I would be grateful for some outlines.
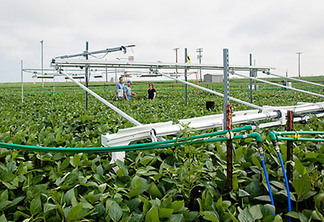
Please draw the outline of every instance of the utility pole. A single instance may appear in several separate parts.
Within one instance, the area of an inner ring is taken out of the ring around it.
[[[23,104],[23,60],[21,60],[21,98]]]
[[[41,45],[41,73],[43,76],[43,40],[40,41]],[[42,78],[42,88],[44,88],[44,78]]]
[[[178,52],[179,48],[174,48],[174,49],[176,53],[176,63],[178,63]],[[178,73],[178,70],[176,66],[176,73]]]
[[[203,48],[199,48],[195,51],[198,53],[197,57],[199,61],[199,64],[201,64],[201,60],[202,56],[201,53],[203,52]],[[200,82],[202,82],[202,76],[201,67],[200,70]]]
[[[252,91],[252,87],[253,89],[252,84],[252,79],[250,79],[250,86],[249,84],[250,88],[250,103],[252,103],[253,98]],[[250,68],[252,65],[252,53],[249,54],[249,58],[250,64],[249,62]],[[250,77],[253,77],[253,71],[254,70],[250,69],[249,73]]]
[[[89,69],[87,65],[85,68],[85,84],[88,89],[88,73]],[[88,108],[88,94],[86,90],[85,95],[85,110],[89,109]],[[86,46],[85,55],[84,55],[86,60],[88,60],[88,42],[86,42]]]
[[[303,52],[299,52],[295,53],[298,54],[298,77],[301,77],[300,72],[300,56],[302,53]]]
[[[187,106],[187,84],[185,84],[185,106]],[[187,56],[188,58],[187,54],[188,56],[187,49],[187,48],[185,48],[185,63],[187,63]],[[187,81],[187,67],[186,69],[185,67],[184,72],[185,81]]]

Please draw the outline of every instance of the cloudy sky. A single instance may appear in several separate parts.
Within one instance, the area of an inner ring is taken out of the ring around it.
[[[184,48],[188,48],[189,54],[193,62],[197,62],[196,48],[203,48],[202,63],[222,64],[222,48],[229,48],[231,65],[249,65],[249,53],[253,54],[256,65],[275,67],[274,73],[285,75],[287,69],[290,76],[297,76],[297,52],[301,52],[301,75],[319,75],[324,73],[324,0],[301,1],[291,0],[273,0],[269,1],[255,0],[199,0],[137,0],[127,1],[95,0],[89,1],[71,0],[67,1],[59,0],[52,1],[42,0],[1,0],[0,14],[0,82],[7,82],[20,81],[20,61],[24,60],[24,68],[41,68],[40,40],[44,40],[44,68],[48,68],[52,57],[61,55],[79,53],[85,49],[85,42],[89,41],[89,51],[98,50],[122,45],[135,44],[135,48],[126,55],[119,53],[108,54],[107,59],[125,58],[130,55],[135,56],[135,61],[146,62],[175,62],[175,47],[179,48],[179,59],[181,63],[184,59]],[[27,80],[32,80],[30,76],[26,76]]]

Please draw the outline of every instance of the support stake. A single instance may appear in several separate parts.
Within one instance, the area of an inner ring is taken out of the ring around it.
[[[229,53],[227,48],[223,49],[223,63],[224,81],[224,97],[223,114],[224,114],[223,121],[223,130],[226,130],[226,125],[227,127],[226,120],[226,105],[229,104]]]
[[[286,130],[289,131],[293,131],[294,129],[293,118],[294,114],[293,111],[288,110],[287,113],[287,119]],[[293,160],[293,141],[287,141],[287,161],[294,161]],[[291,163],[289,162],[287,164],[287,175],[288,181],[293,178],[293,167]]]

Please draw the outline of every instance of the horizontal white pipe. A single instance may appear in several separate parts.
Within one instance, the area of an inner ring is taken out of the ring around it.
[[[124,112],[113,105],[98,95],[88,88],[81,84],[70,76],[70,75],[63,73],[61,73],[67,77],[76,84],[83,89],[88,92],[103,103],[112,109],[135,125],[138,126],[142,125],[142,124],[130,116],[128,115]]]
[[[114,61],[92,60],[83,60],[77,59],[79,60],[71,59],[54,59],[52,64],[57,70],[61,67],[84,67],[86,66],[90,68],[128,68],[151,69],[185,69],[191,68],[191,69],[214,70],[223,70],[223,66],[214,64],[204,64],[182,63],[166,63],[158,62],[154,63],[146,62],[140,62],[118,61]],[[229,69],[239,71],[249,71],[252,69],[262,71],[267,71],[272,68],[267,67],[243,66],[230,66]]]
[[[215,114],[217,115],[212,115],[180,120],[178,124],[172,125],[172,121],[143,125],[120,130],[114,134],[102,135],[102,144],[105,146],[121,145],[126,145],[133,141],[141,139],[150,138],[150,132],[153,128],[158,136],[176,135],[180,134],[184,127],[184,125],[188,125],[188,130],[201,130],[222,127],[223,121],[223,114]],[[244,124],[268,120],[271,120],[271,122],[258,124],[258,128],[263,128],[280,125],[284,125],[286,121],[286,114],[288,110],[292,110],[298,114],[302,114],[323,111],[324,109],[324,103],[307,104],[294,106],[278,107],[264,107],[262,113],[257,113],[259,110],[251,110],[234,112],[232,116],[232,125],[240,124]],[[324,114],[315,114],[321,116]]]
[[[188,130],[201,130],[213,128],[221,127],[223,123],[223,114],[212,115],[206,116],[187,119],[179,120],[179,123],[172,125],[172,121],[152,124],[148,124],[134,127],[120,130],[117,133],[104,135],[102,137],[102,146],[126,145],[130,143],[130,142],[146,138],[150,138],[150,132],[153,128],[155,130],[156,136],[179,135],[184,128],[184,125],[188,125]],[[278,118],[279,113],[277,112],[255,113],[251,113],[249,109],[246,115],[235,115],[236,113],[234,111],[232,122],[233,125],[237,124],[267,120]],[[240,113],[244,111],[239,111]]]
[[[297,81],[309,84],[316,85],[322,87],[324,87],[324,85],[317,83],[304,80],[300,79],[293,78],[289,77],[282,76],[277,74],[275,74],[268,72],[270,73],[266,73],[266,74],[276,76],[282,78],[288,79],[293,81]]]
[[[286,86],[275,83],[274,83],[264,80],[252,77],[249,77],[241,74],[235,73],[234,74],[242,77],[247,78],[261,82],[277,86],[284,88],[290,89],[296,91],[301,92],[303,93],[312,95],[322,97],[324,98],[324,95],[311,92],[299,89],[298,89],[291,87]]]
[[[220,93],[214,91],[200,86],[195,84],[175,78],[162,73],[160,74],[163,76],[172,79],[176,81],[178,81],[191,86],[208,92],[219,96],[224,97],[224,95]],[[229,97],[230,100],[243,104],[256,109],[262,110],[262,107],[256,105],[240,100],[233,97]]]

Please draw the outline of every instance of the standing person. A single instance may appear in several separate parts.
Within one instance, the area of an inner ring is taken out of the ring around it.
[[[116,85],[116,97],[118,101],[118,97],[119,98],[123,97],[123,93],[125,85],[123,83],[123,77],[121,77],[120,76],[119,81]]]
[[[147,98],[152,100],[156,98],[156,90],[154,88],[153,83],[149,83],[149,86]]]
[[[131,100],[131,96],[133,95],[136,96],[136,93],[133,93],[131,90],[131,86],[133,83],[129,80],[128,80],[125,87],[124,88],[124,92],[123,90],[124,94],[124,98],[128,101]]]

